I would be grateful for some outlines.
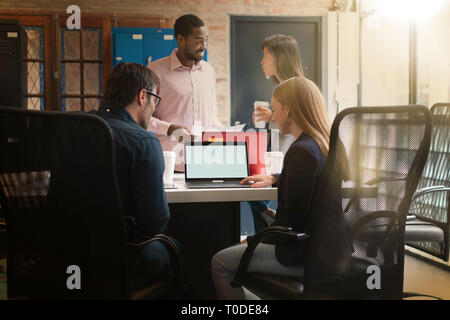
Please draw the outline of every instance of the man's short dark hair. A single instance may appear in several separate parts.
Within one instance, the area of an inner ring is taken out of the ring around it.
[[[181,35],[184,37],[186,37],[192,33],[192,28],[195,27],[200,27],[204,26],[204,22],[198,17],[194,15],[190,14],[189,14],[179,17],[175,22],[174,29],[175,37],[177,37],[177,35]]]
[[[104,94],[101,105],[113,107],[125,107],[129,105],[134,101],[140,90],[145,89],[151,91],[160,84],[160,81],[154,72],[141,64],[122,62],[115,66],[110,75],[108,76],[106,84],[106,91]]]

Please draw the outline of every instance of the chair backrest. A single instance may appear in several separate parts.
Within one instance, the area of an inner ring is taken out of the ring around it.
[[[432,117],[433,126],[432,131],[432,140],[430,148],[430,153],[421,178],[418,185],[418,189],[436,186],[441,186],[450,187],[450,103],[437,103],[432,106],[430,110]],[[427,221],[440,224],[445,231],[446,238],[444,244],[433,242],[422,242],[409,244],[444,260],[448,260],[449,250],[449,234],[450,222],[449,218],[450,210],[449,204],[450,200],[450,192],[433,192],[424,195],[412,202],[410,212],[420,218]]]
[[[91,114],[34,111],[0,107],[0,204],[6,216],[8,245],[7,260],[8,298],[119,298],[126,296],[127,284],[125,253],[125,234],[115,172],[113,140],[110,128],[101,118]]]
[[[407,212],[428,154],[431,130],[431,118],[428,109],[422,106],[399,106],[397,107],[359,107],[346,109],[338,114],[333,123],[330,138],[330,149],[319,188],[313,203],[312,227],[305,268],[305,296],[318,298],[401,298],[403,286],[404,240],[404,229]],[[350,180],[344,182],[345,177]]]

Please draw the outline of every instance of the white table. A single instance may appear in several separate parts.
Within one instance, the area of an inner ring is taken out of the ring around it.
[[[218,202],[239,202],[246,201],[269,200],[277,200],[277,188],[269,187],[271,188],[222,188],[200,189],[188,189],[186,185],[183,173],[176,173],[174,176],[174,184],[177,189],[165,189],[167,201],[169,203],[195,203]]]

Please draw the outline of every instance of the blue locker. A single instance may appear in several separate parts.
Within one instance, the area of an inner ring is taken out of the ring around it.
[[[121,62],[130,62],[143,63],[144,43],[142,36],[136,34],[128,33],[119,33],[114,35],[114,53],[113,66]]]
[[[144,53],[145,65],[152,61],[154,61],[167,56],[171,54],[173,50],[177,47],[177,43],[173,34],[173,30],[169,28],[170,34],[166,33],[150,33],[145,35],[144,42]]]
[[[121,27],[112,29],[113,39],[113,66],[121,62],[134,62],[146,65],[150,62],[161,58],[170,55],[173,49],[177,48],[177,45],[173,29],[153,28],[129,28]],[[204,56],[204,60],[207,61],[207,50]]]

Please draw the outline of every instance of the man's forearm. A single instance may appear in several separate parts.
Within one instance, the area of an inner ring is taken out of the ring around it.
[[[150,120],[149,125],[147,129],[148,130],[157,134],[162,135],[169,135],[168,132],[169,128],[171,125],[171,123],[164,121],[153,116]]]

